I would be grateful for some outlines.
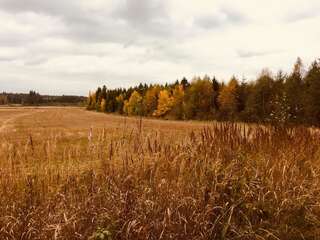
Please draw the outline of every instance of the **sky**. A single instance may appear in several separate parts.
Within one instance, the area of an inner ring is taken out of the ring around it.
[[[261,0],[86,0],[0,0],[0,91],[15,92],[27,92],[32,89],[44,94],[60,94],[87,95],[89,91],[104,84],[109,88],[126,87],[144,83],[158,83],[173,82],[184,77],[191,79],[195,76],[215,76],[222,81],[227,81],[234,75],[241,79],[253,80],[263,68],[268,68],[275,73],[280,70],[290,72],[297,56],[301,57],[306,67],[320,55],[320,0]]]

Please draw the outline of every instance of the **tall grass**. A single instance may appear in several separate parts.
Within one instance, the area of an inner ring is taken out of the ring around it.
[[[136,128],[123,127],[117,131],[95,130],[92,141],[84,137],[75,142],[66,141],[63,133],[55,133],[41,140],[34,139],[32,135],[20,141],[3,141],[0,146],[0,239],[166,239],[320,239],[320,133],[304,128],[281,128],[250,126],[228,123],[217,123],[199,130],[189,131],[182,135],[168,135],[167,131],[146,131],[143,127],[143,121],[139,120]]]

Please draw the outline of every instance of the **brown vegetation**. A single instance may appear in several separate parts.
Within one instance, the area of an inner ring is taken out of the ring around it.
[[[225,123],[203,123],[150,120],[101,114],[74,108],[58,109],[23,109],[29,114],[15,118],[11,129],[0,133],[0,239],[193,239],[317,239],[320,235],[320,193],[319,189],[320,159],[320,133],[304,128],[278,129],[272,127]],[[87,139],[90,126],[94,126],[92,140]],[[0,113],[0,123],[4,119]]]

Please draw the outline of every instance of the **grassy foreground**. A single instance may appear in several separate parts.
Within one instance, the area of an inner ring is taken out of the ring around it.
[[[113,129],[104,128],[94,129],[92,141],[85,136],[70,140],[65,130],[55,131],[38,138],[31,133],[20,138],[3,138],[0,147],[0,239],[176,239],[320,239],[320,132],[302,128],[280,129],[225,123],[208,124],[198,129],[185,129],[183,133],[178,134],[165,128],[145,128],[144,120],[136,120],[134,125],[125,124]]]

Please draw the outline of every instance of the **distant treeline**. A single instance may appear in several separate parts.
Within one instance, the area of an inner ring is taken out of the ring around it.
[[[86,97],[80,96],[71,96],[65,95],[59,96],[41,95],[35,91],[31,91],[27,94],[21,93],[5,93],[7,92],[0,93],[0,105],[20,104],[23,105],[46,105],[50,106],[61,105],[80,105],[85,103],[87,99]]]
[[[169,119],[190,119],[242,121],[249,122],[290,123],[297,124],[320,125],[320,60],[314,61],[308,69],[304,70],[302,62],[300,58],[298,58],[290,74],[286,74],[280,71],[278,74],[274,75],[268,70],[263,70],[256,80],[248,82],[244,80],[240,81],[234,76],[228,83],[222,82],[208,76],[194,78],[190,82],[185,78],[172,84],[158,85],[150,85],[144,84],[126,89],[108,89],[106,86],[100,87],[94,92],[89,94],[87,106],[88,110],[94,110],[111,113],[115,112],[128,115],[159,117]]]

